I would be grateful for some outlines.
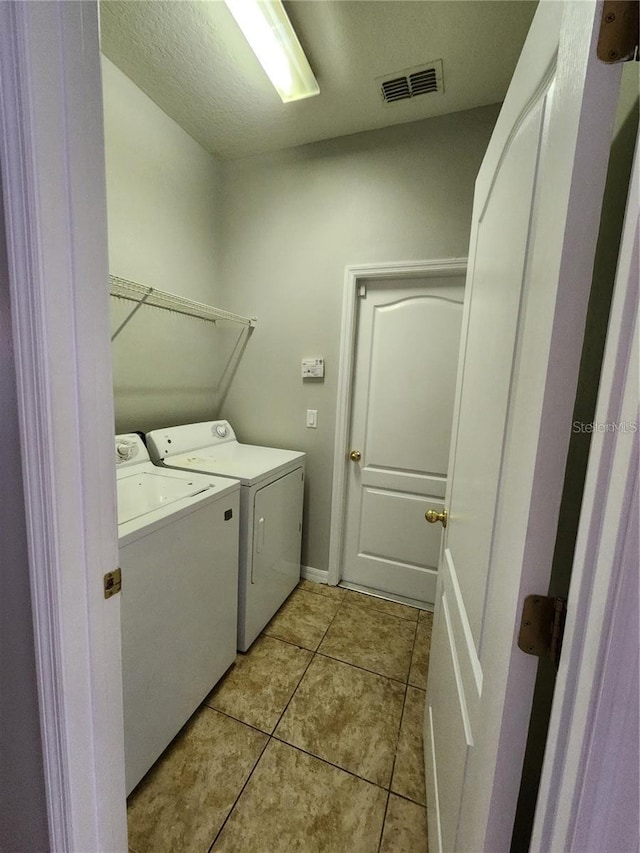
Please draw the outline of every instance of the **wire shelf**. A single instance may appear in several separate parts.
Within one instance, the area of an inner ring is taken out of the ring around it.
[[[110,292],[112,296],[170,311],[212,322],[222,319],[250,327],[255,327],[258,318],[250,318],[230,312],[158,289],[146,286],[115,276],[110,275]]]

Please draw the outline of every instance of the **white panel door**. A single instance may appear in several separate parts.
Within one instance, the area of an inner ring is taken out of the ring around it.
[[[476,184],[452,444],[446,499],[449,515],[440,566],[425,720],[425,751],[430,850],[500,851],[509,849],[537,663],[514,644],[523,596],[547,590],[557,522],[597,231],[620,71],[595,59],[595,37],[602,8],[591,2],[543,3],[539,7],[486,154]]]
[[[461,323],[464,283],[461,276],[436,276],[395,282],[367,281],[359,305],[354,380],[351,415],[350,449],[361,455],[349,462],[342,580],[387,592],[434,603],[441,531],[424,523],[425,510],[443,508],[452,420]]]

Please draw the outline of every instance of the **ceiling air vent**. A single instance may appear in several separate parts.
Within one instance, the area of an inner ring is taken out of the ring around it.
[[[398,101],[411,99],[420,95],[432,93],[440,93],[444,92],[442,68],[442,60],[437,60],[426,65],[408,69],[381,77],[375,81],[379,84],[382,97],[385,104],[392,104]]]

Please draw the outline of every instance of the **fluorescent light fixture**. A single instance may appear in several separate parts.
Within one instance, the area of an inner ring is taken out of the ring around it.
[[[226,4],[270,80],[284,103],[306,98],[319,94],[320,89],[285,10],[280,0],[225,0]]]

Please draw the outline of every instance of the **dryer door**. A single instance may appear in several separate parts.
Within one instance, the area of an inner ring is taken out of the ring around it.
[[[251,578],[254,594],[259,589],[264,605],[273,609],[271,613],[275,612],[299,581],[303,498],[303,469],[299,468],[256,491],[254,498],[253,556]]]

